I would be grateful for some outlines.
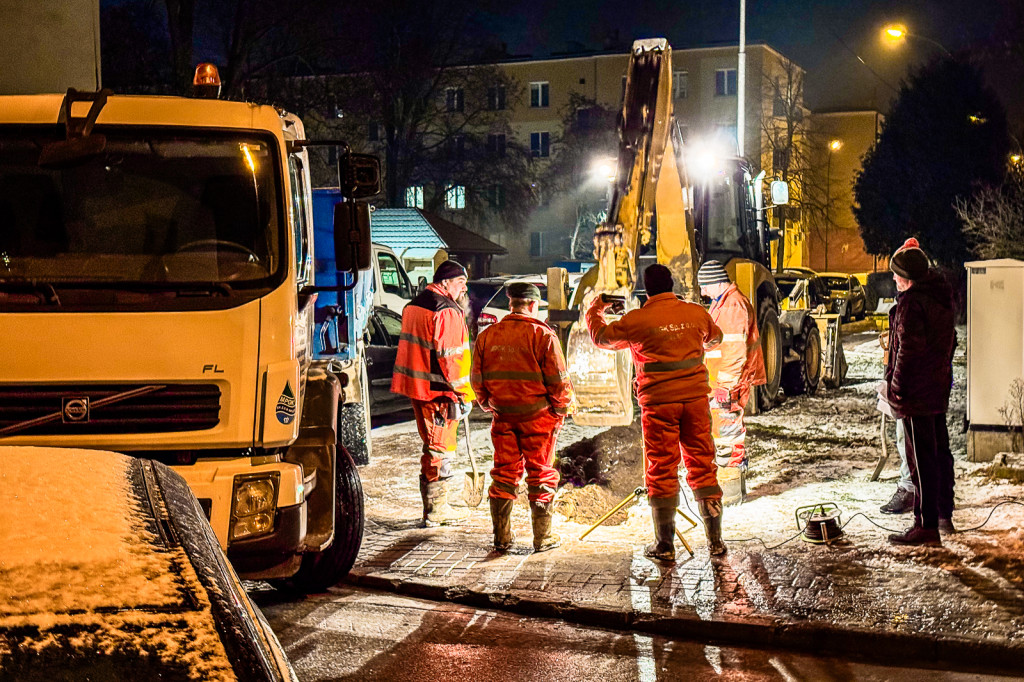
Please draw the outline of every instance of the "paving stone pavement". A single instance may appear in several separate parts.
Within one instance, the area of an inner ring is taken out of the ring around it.
[[[964,563],[955,551],[945,548],[915,548],[898,555],[881,555],[852,543],[823,547],[795,541],[770,551],[754,543],[732,543],[724,558],[709,557],[700,527],[686,534],[696,553],[691,558],[679,547],[676,564],[655,563],[643,557],[634,528],[647,512],[642,502],[631,515],[635,522],[619,528],[602,528],[583,541],[577,540],[584,526],[561,523],[562,547],[546,553],[532,553],[528,517],[516,507],[517,544],[508,555],[492,552],[487,507],[472,511],[469,522],[457,528],[422,529],[413,518],[386,518],[371,514],[359,559],[349,579],[353,582],[415,595],[568,619],[587,623],[738,643],[783,646],[869,658],[961,663],[969,656],[999,669],[1024,669],[1024,592],[994,571]]]

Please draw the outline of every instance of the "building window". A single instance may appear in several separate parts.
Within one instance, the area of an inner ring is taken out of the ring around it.
[[[773,116],[778,117],[786,117],[788,110],[787,104],[781,95],[777,95],[773,101]]]
[[[490,186],[487,191],[487,197],[490,208],[500,209],[505,206],[505,194],[504,185],[496,184]]]
[[[718,69],[716,72],[716,96],[735,96],[737,93],[737,69]]]
[[[491,110],[498,111],[506,109],[505,89],[505,85],[496,85],[488,88],[488,108]]]
[[[424,190],[423,186],[411,186],[406,188],[405,195],[405,207],[423,209],[424,205]]]
[[[446,88],[446,108],[448,112],[464,112],[464,90],[461,88],[453,88]]]
[[[465,209],[465,186],[457,185],[451,185],[446,190],[446,208],[454,210]]]
[[[465,149],[465,136],[460,134],[456,135],[452,135],[446,142],[446,149],[449,156],[460,160],[463,157]]]
[[[544,233],[540,232],[530,232],[530,250],[529,255],[532,257],[542,257],[544,254],[544,248],[545,244]]]
[[[381,142],[384,138],[383,126],[375,122],[371,122],[368,127],[368,141],[373,142]]]
[[[688,95],[688,72],[684,71],[674,71],[672,86],[674,99],[685,99]]]
[[[505,134],[489,134],[487,141],[487,152],[493,156],[500,157],[504,157],[506,153],[506,138]]]
[[[549,82],[531,82],[530,85],[531,108],[544,108],[549,106]]]
[[[534,132],[530,134],[531,148],[531,156],[537,158],[547,158],[550,154],[550,134],[547,132]]]

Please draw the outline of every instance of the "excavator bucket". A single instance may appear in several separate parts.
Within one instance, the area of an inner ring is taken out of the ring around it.
[[[613,351],[598,348],[593,342],[583,319],[572,324],[567,344],[568,371],[575,390],[579,408],[573,418],[577,424],[589,426],[619,426],[631,424],[633,420],[633,403],[632,392],[633,364],[628,350]],[[585,311],[596,294],[586,296],[580,310]],[[619,317],[605,314],[610,321]]]

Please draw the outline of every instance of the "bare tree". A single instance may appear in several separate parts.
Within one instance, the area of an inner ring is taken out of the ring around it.
[[[1002,184],[997,187],[981,187],[969,199],[957,198],[954,205],[956,213],[962,222],[965,236],[973,245],[974,252],[982,258],[1009,258],[1024,259],[1024,170],[1018,162],[1011,165]]]
[[[555,142],[555,155],[542,177],[545,190],[559,193],[570,198],[573,226],[567,254],[570,259],[590,259],[594,253],[592,239],[595,227],[605,216],[609,180],[601,173],[601,167],[606,164],[613,170],[616,165],[617,144],[616,123],[616,112],[579,93],[571,93],[568,106],[562,112],[562,132]]]

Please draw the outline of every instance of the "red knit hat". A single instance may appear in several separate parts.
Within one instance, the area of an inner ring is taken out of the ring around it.
[[[923,277],[927,274],[929,266],[928,258],[921,248],[917,239],[911,237],[895,252],[890,261],[890,269],[895,273],[903,278],[915,281]]]

